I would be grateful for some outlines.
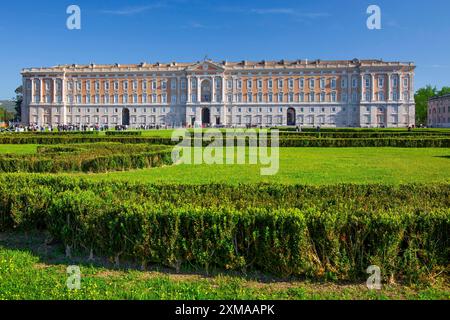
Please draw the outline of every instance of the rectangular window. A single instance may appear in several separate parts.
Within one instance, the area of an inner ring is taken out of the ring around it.
[[[278,89],[282,89],[284,84],[283,81],[283,79],[279,79],[278,82]]]
[[[336,80],[334,77],[331,81],[331,87],[332,89],[336,89]]]

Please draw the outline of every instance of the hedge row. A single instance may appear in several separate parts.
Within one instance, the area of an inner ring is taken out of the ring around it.
[[[138,169],[172,164],[171,150],[164,146],[136,145],[114,144],[85,144],[81,145],[51,146],[40,146],[37,150],[37,154],[23,155],[16,155],[12,154],[0,155],[0,172],[25,172],[44,173],[48,172],[52,173],[65,172],[97,172],[120,171],[134,169]]]
[[[415,148],[446,148],[450,147],[450,138],[434,137],[420,138],[414,137],[394,138],[368,138],[364,139],[324,138],[307,137],[299,138],[286,138],[280,137],[279,142],[279,147],[392,147]],[[174,145],[179,144],[166,137],[131,137],[127,136],[117,137],[86,137],[82,136],[62,137],[40,137],[36,136],[30,137],[20,136],[22,137],[4,136],[0,136],[0,144],[67,144],[84,143],[107,142],[114,142],[128,144],[143,143],[161,145]],[[203,141],[203,146],[207,146],[211,142]],[[224,138],[224,145],[227,143]],[[192,144],[195,139],[191,139]]]
[[[319,132],[372,132],[389,133],[408,132],[428,133],[432,133],[436,132],[441,133],[449,133],[450,130],[446,128],[416,128],[410,131],[406,128],[329,128],[321,127]],[[281,131],[294,132],[298,131],[296,127],[273,127],[269,129],[277,129]],[[308,127],[302,127],[302,132],[316,132],[317,130],[316,128]]]
[[[293,132],[281,131],[279,134],[281,138],[297,138],[308,137],[331,138],[394,138],[448,138],[450,135],[450,130],[448,133],[444,132]]]
[[[351,192],[340,206],[323,207],[315,206],[297,208],[285,206],[281,208],[250,205],[240,208],[223,204],[213,207],[196,205],[191,202],[181,205],[142,199],[138,201],[127,192],[123,197],[118,196],[115,187],[108,189],[105,184],[96,184],[81,180],[59,181],[53,185],[66,187],[58,191],[49,183],[57,178],[24,178],[19,175],[3,178],[0,184],[0,230],[20,229],[24,230],[47,229],[55,239],[74,250],[87,253],[93,251],[95,255],[105,255],[115,260],[128,259],[144,264],[157,263],[178,269],[184,265],[193,265],[203,269],[220,268],[243,271],[258,270],[280,276],[306,276],[314,278],[332,277],[336,279],[366,278],[365,269],[370,265],[379,265],[385,278],[418,278],[432,276],[444,270],[450,261],[450,208],[444,205],[431,208],[419,205],[414,209],[404,205],[392,209],[383,207],[352,210],[352,202],[363,200]],[[386,196],[390,192],[403,193],[408,197],[415,196],[394,187],[344,185],[333,187],[338,194],[344,195],[350,189],[362,196],[380,188]],[[284,187],[261,185],[244,188],[246,192],[252,190],[259,194],[280,190]],[[427,191],[427,186],[406,186],[407,190],[426,194],[432,203],[434,196]],[[151,190],[159,186],[122,184],[124,190]],[[221,191],[217,186],[202,186],[203,190],[220,198]],[[328,187],[316,187],[311,195],[329,194]],[[241,194],[245,199],[240,187],[228,187],[227,193],[234,189],[237,199]],[[177,186],[170,195],[177,197],[177,190],[191,188],[187,186]],[[272,198],[283,199],[283,194],[271,193]],[[313,202],[330,200],[326,197],[309,200]],[[293,186],[291,190],[305,190],[299,186]],[[442,185],[445,190],[448,194],[449,185]]]
[[[106,136],[142,136],[142,131],[106,131]]]

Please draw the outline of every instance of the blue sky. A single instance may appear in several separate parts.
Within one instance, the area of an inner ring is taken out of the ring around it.
[[[400,61],[414,61],[417,65],[416,88],[429,84],[439,86],[450,85],[450,0],[411,1],[399,0],[296,0],[242,0],[238,1],[214,0],[97,1],[77,0],[26,0],[22,1],[0,1],[0,99],[14,97],[14,89],[21,83],[20,70],[24,67],[52,66],[57,64],[120,63],[187,61],[201,61],[205,56],[218,61],[289,59],[334,59],[371,58]],[[79,5],[82,11],[82,30],[70,31],[66,28],[66,8],[72,4]],[[366,26],[366,8],[373,3],[381,7],[382,13],[382,30],[368,30]]]

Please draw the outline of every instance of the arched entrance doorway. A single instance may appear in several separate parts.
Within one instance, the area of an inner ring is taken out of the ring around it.
[[[209,125],[211,122],[210,112],[209,108],[203,108],[202,111],[202,125]]]
[[[295,126],[296,124],[296,113],[294,108],[289,108],[287,111],[287,125],[290,126]]]
[[[130,112],[128,108],[124,108],[126,109],[123,109],[122,114],[122,125],[126,126],[130,125]]]
[[[206,79],[201,82],[201,102],[211,102],[211,100],[212,88],[211,87],[212,85],[210,80],[209,80]]]

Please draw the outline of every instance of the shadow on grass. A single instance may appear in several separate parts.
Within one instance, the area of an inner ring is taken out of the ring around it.
[[[450,155],[447,155],[443,156],[434,156],[437,158],[443,158],[450,159]]]
[[[60,243],[52,243],[50,235],[46,232],[37,231],[27,232],[11,232],[0,232],[0,248],[28,252],[37,257],[40,263],[57,266],[61,266],[76,265],[82,267],[93,267],[103,269],[98,271],[115,271],[119,272],[136,271],[154,272],[182,278],[209,279],[219,276],[239,277],[247,281],[255,281],[266,284],[286,283],[290,282],[307,281],[311,283],[319,284],[332,283],[336,285],[359,285],[365,281],[341,281],[321,279],[322,280],[302,277],[291,277],[281,278],[255,271],[246,273],[235,271],[215,269],[207,273],[192,265],[183,265],[178,272],[171,268],[160,265],[146,265],[145,269],[139,264],[128,261],[120,261],[119,266],[111,259],[104,257],[95,256],[94,259],[89,259],[89,252],[76,252],[72,253],[71,257],[67,257],[64,246]]]

